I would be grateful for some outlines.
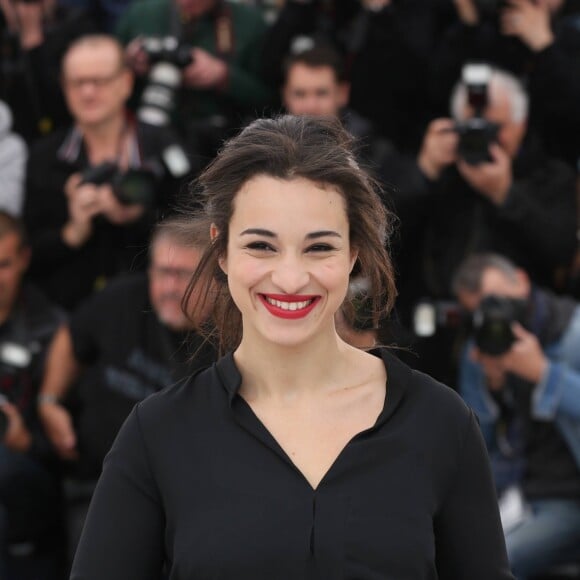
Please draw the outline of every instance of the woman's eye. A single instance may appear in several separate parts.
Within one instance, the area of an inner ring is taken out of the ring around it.
[[[273,247],[269,244],[265,242],[257,241],[256,242],[252,242],[248,244],[247,244],[246,248],[248,249],[260,251],[273,251]]]
[[[308,252],[327,252],[331,251],[335,249],[334,247],[328,244],[314,244],[316,245],[309,246],[307,249]]]

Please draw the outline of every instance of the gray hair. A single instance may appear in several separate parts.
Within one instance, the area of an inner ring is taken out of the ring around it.
[[[485,271],[491,268],[499,271],[505,275],[509,280],[516,281],[518,269],[514,263],[507,258],[498,254],[488,253],[474,254],[467,257],[460,265],[454,273],[451,283],[452,290],[455,295],[461,292],[477,293],[481,291],[482,278]]]
[[[210,243],[210,233],[209,224],[204,220],[177,215],[165,219],[157,224],[154,228],[150,240],[150,250],[160,240],[169,240],[179,246],[187,248],[193,248],[204,252]]]
[[[518,123],[524,122],[528,118],[529,104],[529,98],[523,84],[517,77],[512,74],[497,68],[491,68],[491,75],[488,87],[488,94],[491,102],[498,100],[505,95],[509,98],[511,106],[512,121]],[[467,86],[463,81],[459,81],[454,87],[450,101],[450,106],[452,117],[457,120],[463,120],[465,117],[465,112],[467,105]]]

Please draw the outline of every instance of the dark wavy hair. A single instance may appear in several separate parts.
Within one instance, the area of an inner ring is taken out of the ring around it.
[[[184,311],[191,313],[212,301],[215,328],[211,337],[221,353],[234,349],[239,345],[242,335],[241,314],[230,296],[226,278],[219,265],[219,260],[227,254],[229,224],[233,213],[235,197],[245,183],[256,176],[263,175],[286,180],[304,178],[321,185],[334,187],[344,197],[349,225],[350,246],[358,251],[358,258],[351,275],[363,276],[369,281],[371,310],[377,319],[388,315],[396,296],[393,265],[387,248],[394,218],[381,201],[379,184],[358,164],[355,158],[353,138],[336,119],[285,115],[270,119],[259,119],[254,121],[224,145],[217,156],[203,172],[196,183],[197,195],[201,196],[203,210],[201,212],[208,229],[214,224],[219,233],[204,254],[193,276],[183,300]]]

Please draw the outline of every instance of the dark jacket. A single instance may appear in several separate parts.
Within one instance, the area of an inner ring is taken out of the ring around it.
[[[576,213],[574,173],[564,162],[549,158],[543,153],[534,139],[530,137],[524,144],[518,157],[513,164],[513,183],[504,204],[498,207],[481,194],[472,189],[453,166],[447,169],[436,182],[429,181],[412,161],[390,180],[398,187],[394,192],[395,203],[401,222],[401,251],[398,259],[401,279],[400,295],[411,303],[422,296],[445,300],[452,295],[450,285],[452,275],[461,262],[469,253],[487,251],[503,254],[525,269],[535,281],[546,286],[554,286],[554,272],[558,267],[569,263],[576,245]]]
[[[27,167],[25,200],[23,217],[30,235],[33,251],[30,275],[34,280],[52,299],[66,308],[71,309],[109,278],[121,272],[145,267],[150,229],[161,213],[174,204],[173,196],[181,185],[178,181],[165,177],[158,182],[156,189],[158,193],[155,206],[146,210],[142,217],[133,223],[121,226],[112,224],[100,216],[95,217],[93,236],[81,247],[73,250],[63,242],[61,230],[68,220],[68,204],[64,189],[66,181],[72,174],[83,170],[89,165],[83,142],[72,130],[58,132],[37,143],[30,153]],[[173,136],[164,129],[138,124],[137,134],[140,156],[136,163],[145,165],[152,160],[159,161],[161,153],[167,145],[173,142]]]

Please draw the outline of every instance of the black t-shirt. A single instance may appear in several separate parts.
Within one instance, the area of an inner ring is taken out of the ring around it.
[[[193,333],[173,333],[159,321],[149,301],[147,276],[143,273],[125,276],[113,282],[104,290],[85,302],[71,318],[70,327],[75,357],[86,367],[78,387],[81,406],[78,422],[80,457],[79,474],[86,477],[98,477],[103,460],[119,429],[136,402],[206,366],[216,359],[212,348],[205,347],[189,360],[201,344],[201,338]]]
[[[105,462],[73,566],[71,580],[127,580],[158,580],[165,563],[169,580],[261,580],[352,579],[361,580],[511,580],[487,455],[475,416],[453,391],[409,368],[383,350],[377,352],[389,370],[386,403],[375,425],[352,439],[314,490],[238,393],[242,378],[230,354],[194,377],[147,399],[133,410]]]
[[[22,288],[10,315],[0,326],[0,394],[17,407],[23,418],[27,427],[32,433],[32,445],[29,454],[48,459],[52,457],[52,449],[47,440],[38,418],[36,400],[43,374],[46,355],[49,344],[58,327],[65,321],[64,312],[52,304],[44,295],[31,285],[26,284]]]

